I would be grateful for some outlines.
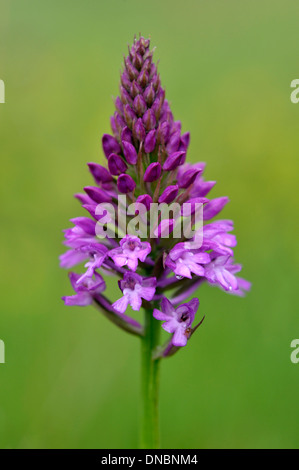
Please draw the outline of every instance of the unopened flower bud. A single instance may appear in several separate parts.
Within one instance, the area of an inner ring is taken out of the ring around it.
[[[153,86],[155,90],[156,91],[157,91],[160,85],[160,80],[159,75],[153,75],[155,76],[151,79],[152,81]]]
[[[133,99],[134,98],[139,94],[142,94],[143,90],[141,86],[134,80],[131,85],[130,89],[130,93]]]
[[[145,134],[145,129],[141,118],[139,118],[133,125],[133,136],[140,142],[144,141],[146,133]]]
[[[172,127],[173,123],[173,116],[168,103],[166,99],[164,102],[163,109],[161,114],[160,119],[161,122],[166,121],[169,123],[170,128]]]
[[[132,177],[126,174],[121,174],[118,178],[117,183],[118,191],[125,194],[131,192],[135,189],[136,185],[136,184]]]
[[[119,144],[116,139],[112,136],[108,134],[104,134],[102,138],[102,144],[104,153],[107,159],[111,153],[119,153],[121,152],[121,148]]]
[[[147,182],[151,182],[155,181],[160,178],[162,169],[161,170],[161,166],[159,162],[153,162],[155,163],[151,163],[147,168],[144,175],[144,181]]]
[[[181,136],[181,140],[180,147],[183,147],[179,149],[181,150],[187,150],[190,142],[190,134],[188,131]]]
[[[176,152],[172,154],[169,155],[165,162],[163,166],[163,170],[170,171],[175,169],[179,166],[183,164],[185,162],[186,154],[184,151],[179,151],[181,152]]]
[[[118,135],[120,135],[122,131],[123,127],[127,126],[123,118],[116,112],[114,116],[115,118],[115,122],[117,130]]]
[[[150,42],[150,40],[143,37],[141,37],[140,39],[140,43],[146,50],[149,46]]]
[[[129,58],[126,58],[125,60],[125,64],[126,70],[131,81],[132,80],[137,78],[139,74],[135,67],[131,63]]]
[[[112,175],[119,175],[126,172],[127,168],[127,166],[123,159],[118,155],[114,154],[111,154],[108,159],[108,164],[109,170]]]
[[[155,130],[151,130],[146,136],[144,145],[144,149],[146,153],[150,153],[155,149],[156,143],[156,132]]]
[[[158,122],[161,114],[162,108],[163,103],[157,98],[154,102],[151,108],[151,110],[155,116],[155,117]]]
[[[167,187],[159,198],[158,202],[161,203],[165,203],[169,204],[174,201],[178,194],[178,191],[179,189],[177,185],[172,185]]]
[[[126,159],[129,164],[134,165],[137,163],[137,153],[135,148],[131,143],[124,141],[122,142],[124,155]]]
[[[120,114],[123,114],[123,104],[120,98],[118,96],[115,100],[115,106],[117,110]]]
[[[116,117],[112,116],[110,118],[110,123],[112,131],[116,136],[118,132],[115,120],[115,118]]]
[[[124,71],[121,76],[121,82],[124,88],[128,91],[130,90],[131,85],[131,81],[129,77],[127,72],[125,71]]]
[[[147,194],[145,194],[137,197],[136,202],[139,203],[143,204],[146,208],[148,212],[150,210],[150,206],[153,201],[152,200],[151,196]]]
[[[133,66],[138,70],[140,70],[142,66],[143,62],[143,60],[140,54],[136,53],[133,58],[132,61]]]
[[[144,98],[148,106],[151,106],[154,101],[155,97],[155,92],[152,82],[146,89],[143,95]]]
[[[142,70],[139,75],[137,79],[137,81],[144,89],[147,85],[149,80],[149,76],[147,71],[146,70]]]
[[[154,128],[156,124],[156,120],[154,112],[150,109],[148,109],[143,116],[143,122],[147,131],[148,131]]]
[[[127,104],[131,106],[133,102],[133,101],[130,95],[127,90],[123,87],[120,87],[121,98],[121,102],[125,105]]]
[[[157,73],[157,68],[155,64],[155,63],[152,62],[151,65],[149,72],[150,79],[151,81],[155,81]]]
[[[152,57],[150,56],[151,57],[147,57],[144,61],[142,68],[142,70],[146,70],[148,74],[149,72],[150,74],[152,62]],[[150,76],[149,78],[151,78]]]
[[[95,163],[88,163],[88,166],[91,173],[94,178],[95,182],[99,184],[102,183],[108,183],[112,181],[113,181],[113,179],[107,168]]]
[[[199,210],[202,205],[207,203],[210,201],[206,198],[202,197],[196,197],[188,200],[184,202],[184,204],[181,208],[181,214],[185,216],[193,215],[195,212]]]
[[[127,104],[126,104],[124,108],[124,114],[127,126],[131,129],[133,124],[133,123],[137,118],[134,112],[131,107]]]
[[[94,202],[99,203],[106,202],[110,202],[111,200],[111,198],[106,192],[99,188],[98,187],[88,186],[89,187],[84,187],[84,190],[87,194]]]
[[[174,132],[181,133],[181,122],[179,121],[174,121],[173,124],[172,129],[173,127],[172,132],[173,130],[173,134]]]
[[[169,141],[167,145],[167,149],[168,153],[173,153],[178,151],[181,139],[179,131],[178,131],[171,136]]]
[[[121,140],[124,141],[131,143],[132,143],[132,133],[127,126],[125,126],[122,131],[121,136]]]
[[[179,187],[182,188],[186,189],[187,188],[193,183],[198,175],[202,173],[202,170],[195,168],[191,168],[191,169],[186,171],[183,175],[179,182]]]
[[[215,185],[216,183],[216,181],[207,181],[201,180],[196,189],[199,196],[203,197],[206,196]]]
[[[140,94],[135,97],[133,105],[135,111],[138,117],[144,116],[143,115],[147,109],[147,106],[145,101],[143,97]]]
[[[170,126],[168,122],[167,121],[163,121],[159,126],[157,133],[157,139],[159,143],[163,143],[164,144],[168,142],[170,131]]]

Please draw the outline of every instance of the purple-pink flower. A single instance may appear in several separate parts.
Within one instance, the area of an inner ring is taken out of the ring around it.
[[[85,265],[87,271],[79,278],[77,282],[78,284],[82,283],[84,279],[92,277],[96,271],[96,269],[100,268],[103,264],[107,256],[108,249],[105,245],[98,243],[94,243],[92,244],[83,246],[79,249],[83,252],[87,253],[90,259]]]
[[[173,334],[171,341],[173,346],[180,347],[186,346],[188,340],[192,331],[192,325],[194,318],[199,306],[199,302],[197,298],[194,298],[187,303],[183,304],[176,308],[173,305],[168,299],[164,297],[161,302],[161,310],[154,309],[153,314],[154,318],[158,320],[163,321],[162,328],[169,333]]]
[[[120,246],[109,251],[108,256],[112,258],[115,264],[120,267],[124,266],[128,266],[129,270],[136,271],[138,265],[138,261],[144,262],[147,256],[151,250],[151,246],[149,242],[142,242],[139,237],[130,235],[126,235],[120,242]]]
[[[78,284],[78,282],[80,275],[79,275],[70,271],[69,276],[71,284],[76,293],[75,295],[71,296],[66,296],[62,297],[66,305],[71,306],[86,306],[91,304],[96,296],[105,290],[105,282],[100,274],[95,273],[93,278],[87,278],[82,282]]]
[[[244,284],[239,284],[239,278],[234,275],[241,270],[242,266],[239,264],[234,264],[232,257],[228,255],[216,256],[205,268],[205,276],[209,283],[213,284],[217,284],[225,290],[234,293],[240,294],[244,288]],[[251,286],[248,282],[247,286],[246,291]]]
[[[152,277],[148,278],[144,278],[136,273],[129,272],[125,273],[123,279],[119,281],[119,286],[123,294],[123,297],[116,301],[113,305],[114,309],[121,313],[124,313],[129,305],[136,311],[140,310],[142,303],[142,298],[150,302],[153,298],[155,293],[156,287],[156,278]]]
[[[170,252],[165,261],[165,265],[173,270],[176,275],[180,277],[192,278],[192,274],[199,276],[204,276],[205,270],[204,266],[210,262],[210,255],[197,249],[198,250],[187,249],[185,243],[178,243]]]

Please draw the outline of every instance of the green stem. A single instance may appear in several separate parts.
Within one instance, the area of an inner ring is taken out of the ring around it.
[[[159,432],[158,399],[159,377],[159,359],[153,360],[153,351],[158,343],[159,331],[159,322],[154,319],[152,312],[152,310],[145,310],[145,316],[144,335],[141,340],[142,342],[142,396],[143,400],[142,421],[142,432],[141,447],[147,449],[155,449],[159,448]]]

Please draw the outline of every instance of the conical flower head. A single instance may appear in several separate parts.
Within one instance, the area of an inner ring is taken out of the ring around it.
[[[169,171],[184,163],[189,140],[187,135],[181,137],[181,122],[175,122],[168,103],[165,99],[165,91],[162,87],[156,65],[153,61],[153,52],[150,48],[150,40],[142,37],[134,41],[128,55],[124,60],[124,66],[121,74],[120,89],[120,94],[115,101],[115,112],[111,119],[112,135],[109,140],[106,134],[103,138],[103,147],[105,155],[109,158],[109,149],[122,157],[127,165],[136,165],[138,157],[144,166],[148,163],[159,162],[161,166],[167,161],[164,171]],[[145,155],[149,155],[149,160],[145,160]],[[179,156],[176,155],[179,150]]]
[[[251,284],[236,275],[242,267],[233,260],[233,249],[236,244],[235,236],[230,233],[233,229],[233,222],[228,220],[210,221],[222,211],[228,201],[228,197],[207,198],[216,181],[205,181],[203,175],[205,163],[190,164],[185,162],[190,139],[189,132],[181,134],[181,122],[174,119],[161,84],[148,39],[141,37],[135,40],[125,59],[120,82],[119,95],[115,100],[115,111],[111,119],[112,135],[104,134],[102,138],[103,151],[107,161],[107,168],[96,163],[88,163],[96,186],[84,186],[85,194],[75,195],[92,218],[80,217],[71,220],[75,226],[65,231],[65,244],[70,249],[61,256],[61,267],[70,268],[85,261],[86,272],[81,275],[72,276],[72,284],[77,295],[65,298],[67,305],[85,305],[95,302],[115,324],[134,334],[142,334],[144,327],[124,313],[129,305],[138,311],[144,303],[147,309],[156,309],[155,319],[165,322],[164,329],[174,335],[162,356],[171,355],[180,347],[185,345],[200,324],[192,325],[198,305],[197,298],[185,303],[201,283],[206,282],[240,296]],[[100,274],[109,273],[121,278],[119,285],[123,297],[112,304],[102,292],[106,284],[97,285]],[[164,297],[172,291],[169,300]],[[136,213],[140,217],[136,226]],[[155,211],[159,205],[161,213]],[[201,224],[197,224],[199,214]]]

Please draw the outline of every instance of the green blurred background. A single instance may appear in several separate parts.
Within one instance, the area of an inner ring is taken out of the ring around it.
[[[290,342],[299,336],[297,289],[298,275],[298,140],[299,106],[290,102],[291,80],[299,78],[298,55],[299,3],[294,1],[153,0],[149,2],[128,0],[97,1],[93,0],[0,0],[0,77],[6,84],[6,103],[0,106],[1,196],[1,298],[0,337],[6,344],[6,364],[0,365],[0,448],[134,448],[138,446],[140,355],[139,341],[117,329],[91,307],[82,309],[65,307],[60,297],[71,292],[66,272],[58,268],[58,256],[62,251],[62,229],[70,226],[68,219],[83,214],[73,194],[92,181],[86,166],[87,161],[104,162],[100,142],[101,134],[109,131],[109,117],[113,111],[112,95],[116,96],[122,57],[136,32],[151,36],[162,79],[175,116],[191,134],[189,161],[207,161],[206,177],[218,180],[212,196],[228,195],[231,201],[223,213],[225,218],[234,218],[238,243],[235,257],[244,264],[243,276],[253,282],[252,292],[243,300],[204,285],[198,292],[201,314],[206,314],[206,321],[186,349],[162,364],[161,391],[161,427],[163,448],[222,448],[299,447],[299,366],[290,362]],[[111,283],[109,290],[115,300],[119,294]]]

